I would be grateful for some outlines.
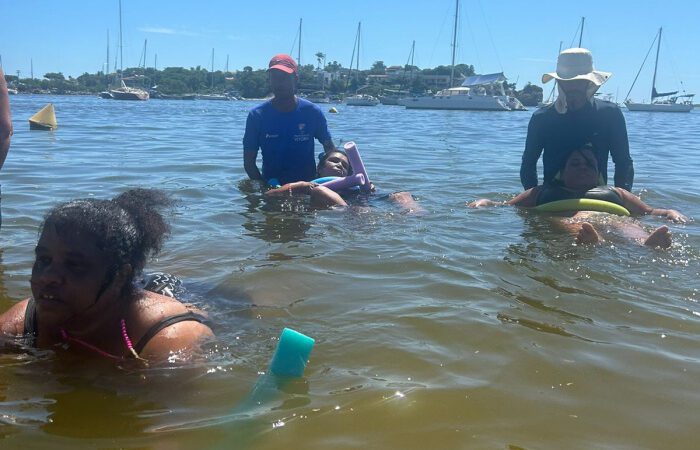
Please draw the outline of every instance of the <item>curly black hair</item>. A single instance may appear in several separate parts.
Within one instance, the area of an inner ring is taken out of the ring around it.
[[[89,199],[78,199],[57,205],[48,212],[40,228],[39,235],[49,223],[59,234],[66,233],[91,236],[95,238],[99,249],[107,254],[108,265],[107,284],[111,281],[121,267],[126,264],[130,264],[132,268],[131,276],[126,285],[128,289],[135,289],[134,281],[143,269],[148,259],[159,252],[163,243],[171,228],[162,215],[162,211],[174,207],[174,201],[162,190],[137,188],[123,193],[111,200]]]
[[[345,157],[348,162],[348,171],[347,176],[353,175],[353,169],[350,163],[348,155],[345,151],[338,149],[328,152],[323,152],[318,155],[319,161],[317,165],[317,172],[319,171],[329,156],[335,153],[341,154]]]

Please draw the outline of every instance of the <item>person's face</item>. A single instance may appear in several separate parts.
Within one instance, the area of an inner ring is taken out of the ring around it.
[[[294,96],[296,91],[296,74],[289,74],[283,71],[275,69],[268,70],[268,72],[270,87],[275,97],[279,99],[286,99]]]
[[[81,314],[94,305],[107,280],[107,270],[104,253],[97,247],[95,238],[91,236],[82,236],[68,232],[59,234],[51,223],[46,223],[35,250],[36,254],[30,281],[32,291],[42,323],[61,325],[65,323],[75,316]]]
[[[564,169],[561,175],[565,186],[576,189],[590,189],[598,184],[598,173],[597,161],[594,154],[590,150],[574,151],[568,158]]]
[[[335,176],[344,177],[348,175],[350,166],[347,158],[342,153],[331,153],[326,159],[318,171],[320,177]]]
[[[575,80],[561,81],[557,81],[565,95],[568,107],[573,110],[577,110],[583,107],[588,101],[587,92],[591,83],[589,80]]]

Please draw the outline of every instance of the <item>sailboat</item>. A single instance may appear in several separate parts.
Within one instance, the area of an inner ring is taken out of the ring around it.
[[[351,106],[375,106],[379,104],[379,100],[375,97],[371,95],[358,93],[356,90],[356,94],[345,98],[346,105]],[[359,21],[357,31],[356,38],[350,65],[350,70],[348,73],[348,83],[350,79],[356,50],[357,51],[356,70],[359,75],[360,44],[361,34],[361,23]]]
[[[408,98],[403,101],[407,109],[431,109],[464,110],[513,111],[526,109],[517,98],[506,95],[503,85],[507,80],[503,73],[498,73],[470,76],[458,87],[452,87],[454,80],[454,75],[457,29],[459,13],[459,0],[456,0],[454,28],[453,33],[451,71],[449,88],[439,91],[436,95]]]
[[[405,106],[403,100],[409,96],[410,92],[406,89],[406,77],[407,67],[411,67],[411,72],[409,76],[411,82],[413,79],[414,58],[415,50],[415,41],[414,39],[408,59],[404,68],[399,89],[384,89],[382,93],[378,98],[382,105],[396,105]]]
[[[211,64],[211,88],[212,94],[200,94],[196,95],[196,100],[210,100],[225,101],[232,100],[228,96],[220,94],[213,93],[214,89],[214,74],[215,76],[214,67],[214,49],[212,49]]]
[[[692,100],[695,94],[678,94],[678,91],[658,93],[655,86],[660,49],[660,45],[662,30],[660,27],[656,37],[657,45],[654,73],[652,82],[651,103],[638,103],[634,102],[628,98],[624,102],[629,111],[671,112],[689,112],[694,108]],[[633,82],[630,92],[634,86]],[[629,91],[627,96],[629,98]]]
[[[119,38],[120,60],[120,72],[119,77],[120,87],[110,90],[109,92],[114,100],[149,100],[149,93],[145,90],[138,88],[130,87],[125,84],[123,76],[123,59],[122,36],[122,23],[121,0],[119,0]]]

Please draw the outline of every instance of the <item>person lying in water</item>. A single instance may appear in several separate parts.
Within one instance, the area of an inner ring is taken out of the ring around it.
[[[41,349],[52,349],[58,354],[68,353],[83,357],[105,357],[120,361],[131,359],[153,362],[162,362],[170,358],[184,359],[205,340],[214,337],[203,315],[174,298],[143,290],[134,283],[149,257],[158,253],[170,228],[160,212],[174,203],[163,191],[132,188],[112,200],[82,199],[60,204],[49,211],[42,224],[30,280],[32,297],[16,304],[0,316],[0,334],[6,337],[24,337],[27,344]]]
[[[542,185],[526,190],[511,200],[504,202],[497,202],[487,199],[481,199],[468,203],[469,207],[476,208],[491,205],[503,204],[522,207],[533,207],[557,200],[579,198],[594,198],[611,202],[625,207],[632,216],[652,215],[664,217],[674,222],[685,223],[688,219],[676,210],[653,208],[625,189],[601,185],[596,159],[590,146],[587,145],[570,153],[559,173],[559,180],[547,185]],[[628,237],[639,241],[648,246],[668,248],[671,244],[671,234],[667,226],[662,226],[648,234],[637,222],[615,221],[610,223]],[[590,222],[593,217],[602,213],[587,211],[572,211],[570,217],[561,222],[564,227],[576,235],[576,242],[580,244],[592,244],[602,241],[600,234]]]
[[[265,195],[272,196],[281,196],[297,194],[310,195],[312,206],[323,208],[337,206],[347,206],[347,203],[341,194],[345,194],[346,192],[339,193],[317,183],[304,181],[289,183],[277,188],[267,191]],[[340,150],[335,150],[320,155],[317,167],[317,177],[344,177],[352,175],[352,169],[347,154]],[[416,212],[423,211],[409,192],[402,191],[390,194],[388,198],[405,210]]]

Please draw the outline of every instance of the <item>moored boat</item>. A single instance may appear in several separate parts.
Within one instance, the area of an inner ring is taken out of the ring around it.
[[[657,74],[661,40],[662,28],[660,28],[655,38],[657,45],[654,73],[652,82],[651,103],[639,103],[627,98],[624,103],[629,111],[638,112],[689,112],[694,109],[693,100],[695,94],[679,94],[678,91],[658,93],[656,89],[656,78]]]
[[[346,105],[351,106],[375,106],[379,104],[379,100],[373,96],[365,94],[358,94],[351,96],[347,97],[345,100]]]
[[[149,99],[149,93],[143,89],[126,86],[122,78],[121,83],[121,87],[114,89],[110,90],[109,92],[114,100],[135,100],[144,101]]]
[[[506,94],[502,84],[507,80],[502,72],[493,74],[469,76],[460,86],[441,90],[436,95],[415,97],[403,100],[407,109],[431,109],[464,110],[513,111],[522,111],[527,110],[518,99]]]

